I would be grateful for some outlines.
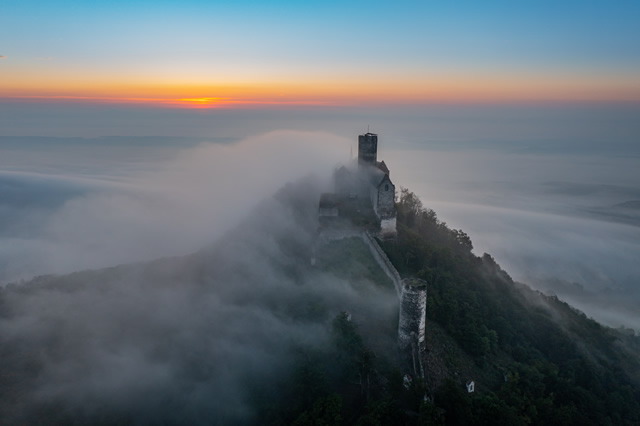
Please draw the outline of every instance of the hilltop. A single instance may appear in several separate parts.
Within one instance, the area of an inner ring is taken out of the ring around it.
[[[423,279],[428,283],[425,380],[402,381],[411,367],[397,344],[398,300],[391,282],[378,266],[360,238],[346,238],[326,244],[316,252],[317,264],[309,263],[317,227],[316,211],[320,188],[311,181],[286,186],[273,199],[265,201],[248,221],[212,246],[192,255],[60,276],[45,276],[0,290],[0,408],[3,424],[293,424],[298,425],[381,424],[637,424],[640,420],[640,338],[633,333],[604,327],[555,297],[546,296],[512,280],[489,255],[474,256],[472,241],[463,231],[449,229],[407,189],[400,192],[397,202],[397,238],[378,241],[402,276]],[[468,394],[464,383],[474,380],[475,391]]]

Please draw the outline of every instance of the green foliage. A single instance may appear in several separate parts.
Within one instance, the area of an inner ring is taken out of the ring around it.
[[[427,400],[422,403],[420,410],[419,421],[419,426],[440,426],[444,425],[444,410],[436,405],[430,400]]]
[[[396,424],[404,416],[395,402],[389,399],[383,399],[381,400],[372,402],[365,407],[365,412],[358,420],[356,424],[358,426],[382,426]]]
[[[292,424],[294,426],[338,426],[342,424],[342,418],[341,414],[342,404],[341,396],[334,394],[328,396],[319,398],[315,401],[311,409],[303,412]]]
[[[425,209],[416,195],[403,188],[398,199],[398,236],[396,241],[387,241],[382,244],[389,257],[403,276],[417,276],[429,282],[427,318],[441,325],[476,362],[480,369],[499,361],[510,370],[506,382],[489,393],[466,395],[459,383],[448,381],[439,389],[435,403],[444,410],[447,424],[635,424],[640,421],[640,396],[637,388],[633,390],[629,377],[613,366],[622,364],[626,356],[614,343],[619,336],[555,298],[544,296],[512,281],[490,255],[474,256],[470,238],[462,231],[449,229],[432,210]],[[514,361],[505,363],[504,355]]]
[[[445,424],[450,425],[467,425],[472,424],[473,420],[472,401],[470,396],[464,392],[460,384],[448,379],[439,389],[435,396],[435,403],[444,410],[445,416]]]
[[[624,331],[615,332],[586,317],[555,297],[547,297],[513,281],[488,254],[478,257],[472,253],[473,246],[468,235],[461,231],[449,229],[432,210],[425,209],[415,195],[402,189],[398,202],[398,236],[396,241],[380,242],[401,275],[420,277],[428,282],[428,318],[443,328],[476,363],[471,366],[485,381],[476,383],[476,392],[467,394],[462,378],[453,374],[430,393],[434,400],[426,400],[424,383],[418,378],[407,390],[402,384],[402,373],[408,369],[401,361],[380,359],[367,346],[359,333],[357,325],[341,313],[331,323],[332,348],[299,372],[294,393],[306,396],[293,398],[296,407],[290,421],[297,425],[328,424],[384,425],[389,424],[424,425],[634,425],[640,423],[640,393],[623,367],[639,362],[637,356],[621,350],[620,339],[624,339],[628,347],[640,346],[635,335]],[[339,276],[353,281],[364,274],[371,280],[376,268],[365,267],[368,255],[356,241],[346,240],[333,256],[330,252],[319,254],[320,264],[329,264]],[[343,248],[353,254],[345,257]]]

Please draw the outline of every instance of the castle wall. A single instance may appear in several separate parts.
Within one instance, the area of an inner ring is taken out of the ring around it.
[[[336,217],[340,214],[337,207],[332,207],[330,208],[319,208],[319,209],[318,213],[319,217]]]
[[[376,201],[376,212],[380,218],[386,218],[395,217],[395,187],[387,177],[377,188]]]
[[[368,232],[362,232],[362,238],[369,248],[372,255],[385,274],[391,279],[395,286],[398,297],[400,298],[402,293],[402,287],[400,275],[377,242]]]
[[[379,218],[380,216],[378,212],[378,189],[371,185],[370,190],[370,197],[372,204],[373,209],[375,213]]]
[[[319,247],[331,242],[348,238],[357,237],[362,238],[361,232],[351,229],[336,229],[334,230],[324,230],[317,235],[315,246]]]

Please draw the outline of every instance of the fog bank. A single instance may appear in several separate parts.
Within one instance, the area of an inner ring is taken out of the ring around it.
[[[368,317],[391,325],[397,313],[397,299],[393,287],[384,288],[363,279],[346,281],[328,271],[309,267],[310,246],[317,227],[317,199],[322,187],[315,180],[287,186],[277,197],[263,200],[241,224],[216,243],[192,255],[43,279],[0,289],[0,342],[3,367],[12,373],[0,376],[0,387],[4,392],[0,408],[7,423],[112,424],[261,424],[256,412],[272,404],[285,407],[288,394],[281,392],[280,383],[290,384],[297,364],[308,350],[327,350],[331,319],[347,309],[360,324]],[[393,349],[393,342],[378,342]]]
[[[234,143],[204,143],[182,149],[178,146],[168,148],[152,146],[146,149],[111,144],[108,139],[88,149],[89,139],[79,148],[64,140],[49,140],[56,147],[52,150],[38,146],[29,151],[28,145],[20,150],[4,148],[9,154],[0,161],[0,186],[3,195],[0,210],[0,283],[44,273],[62,273],[191,252],[211,242],[236,225],[263,199],[269,196],[285,183],[306,175],[329,176],[335,164],[349,156],[349,142],[339,137],[324,133],[280,131],[247,138]],[[112,158],[101,157],[106,151]]]

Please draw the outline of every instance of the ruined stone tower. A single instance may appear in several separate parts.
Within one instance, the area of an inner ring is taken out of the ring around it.
[[[400,345],[405,347],[413,344],[419,347],[423,346],[425,341],[426,306],[427,296],[427,285],[425,281],[413,278],[402,279],[402,290],[400,298],[400,309],[398,334]]]
[[[426,317],[427,286],[425,281],[414,278],[402,279],[402,288],[400,298],[400,309],[398,335],[399,343],[401,347],[406,353],[410,353],[413,366],[414,374],[418,375],[423,378],[425,377],[425,372],[423,360],[423,354],[426,348],[425,337]]]

